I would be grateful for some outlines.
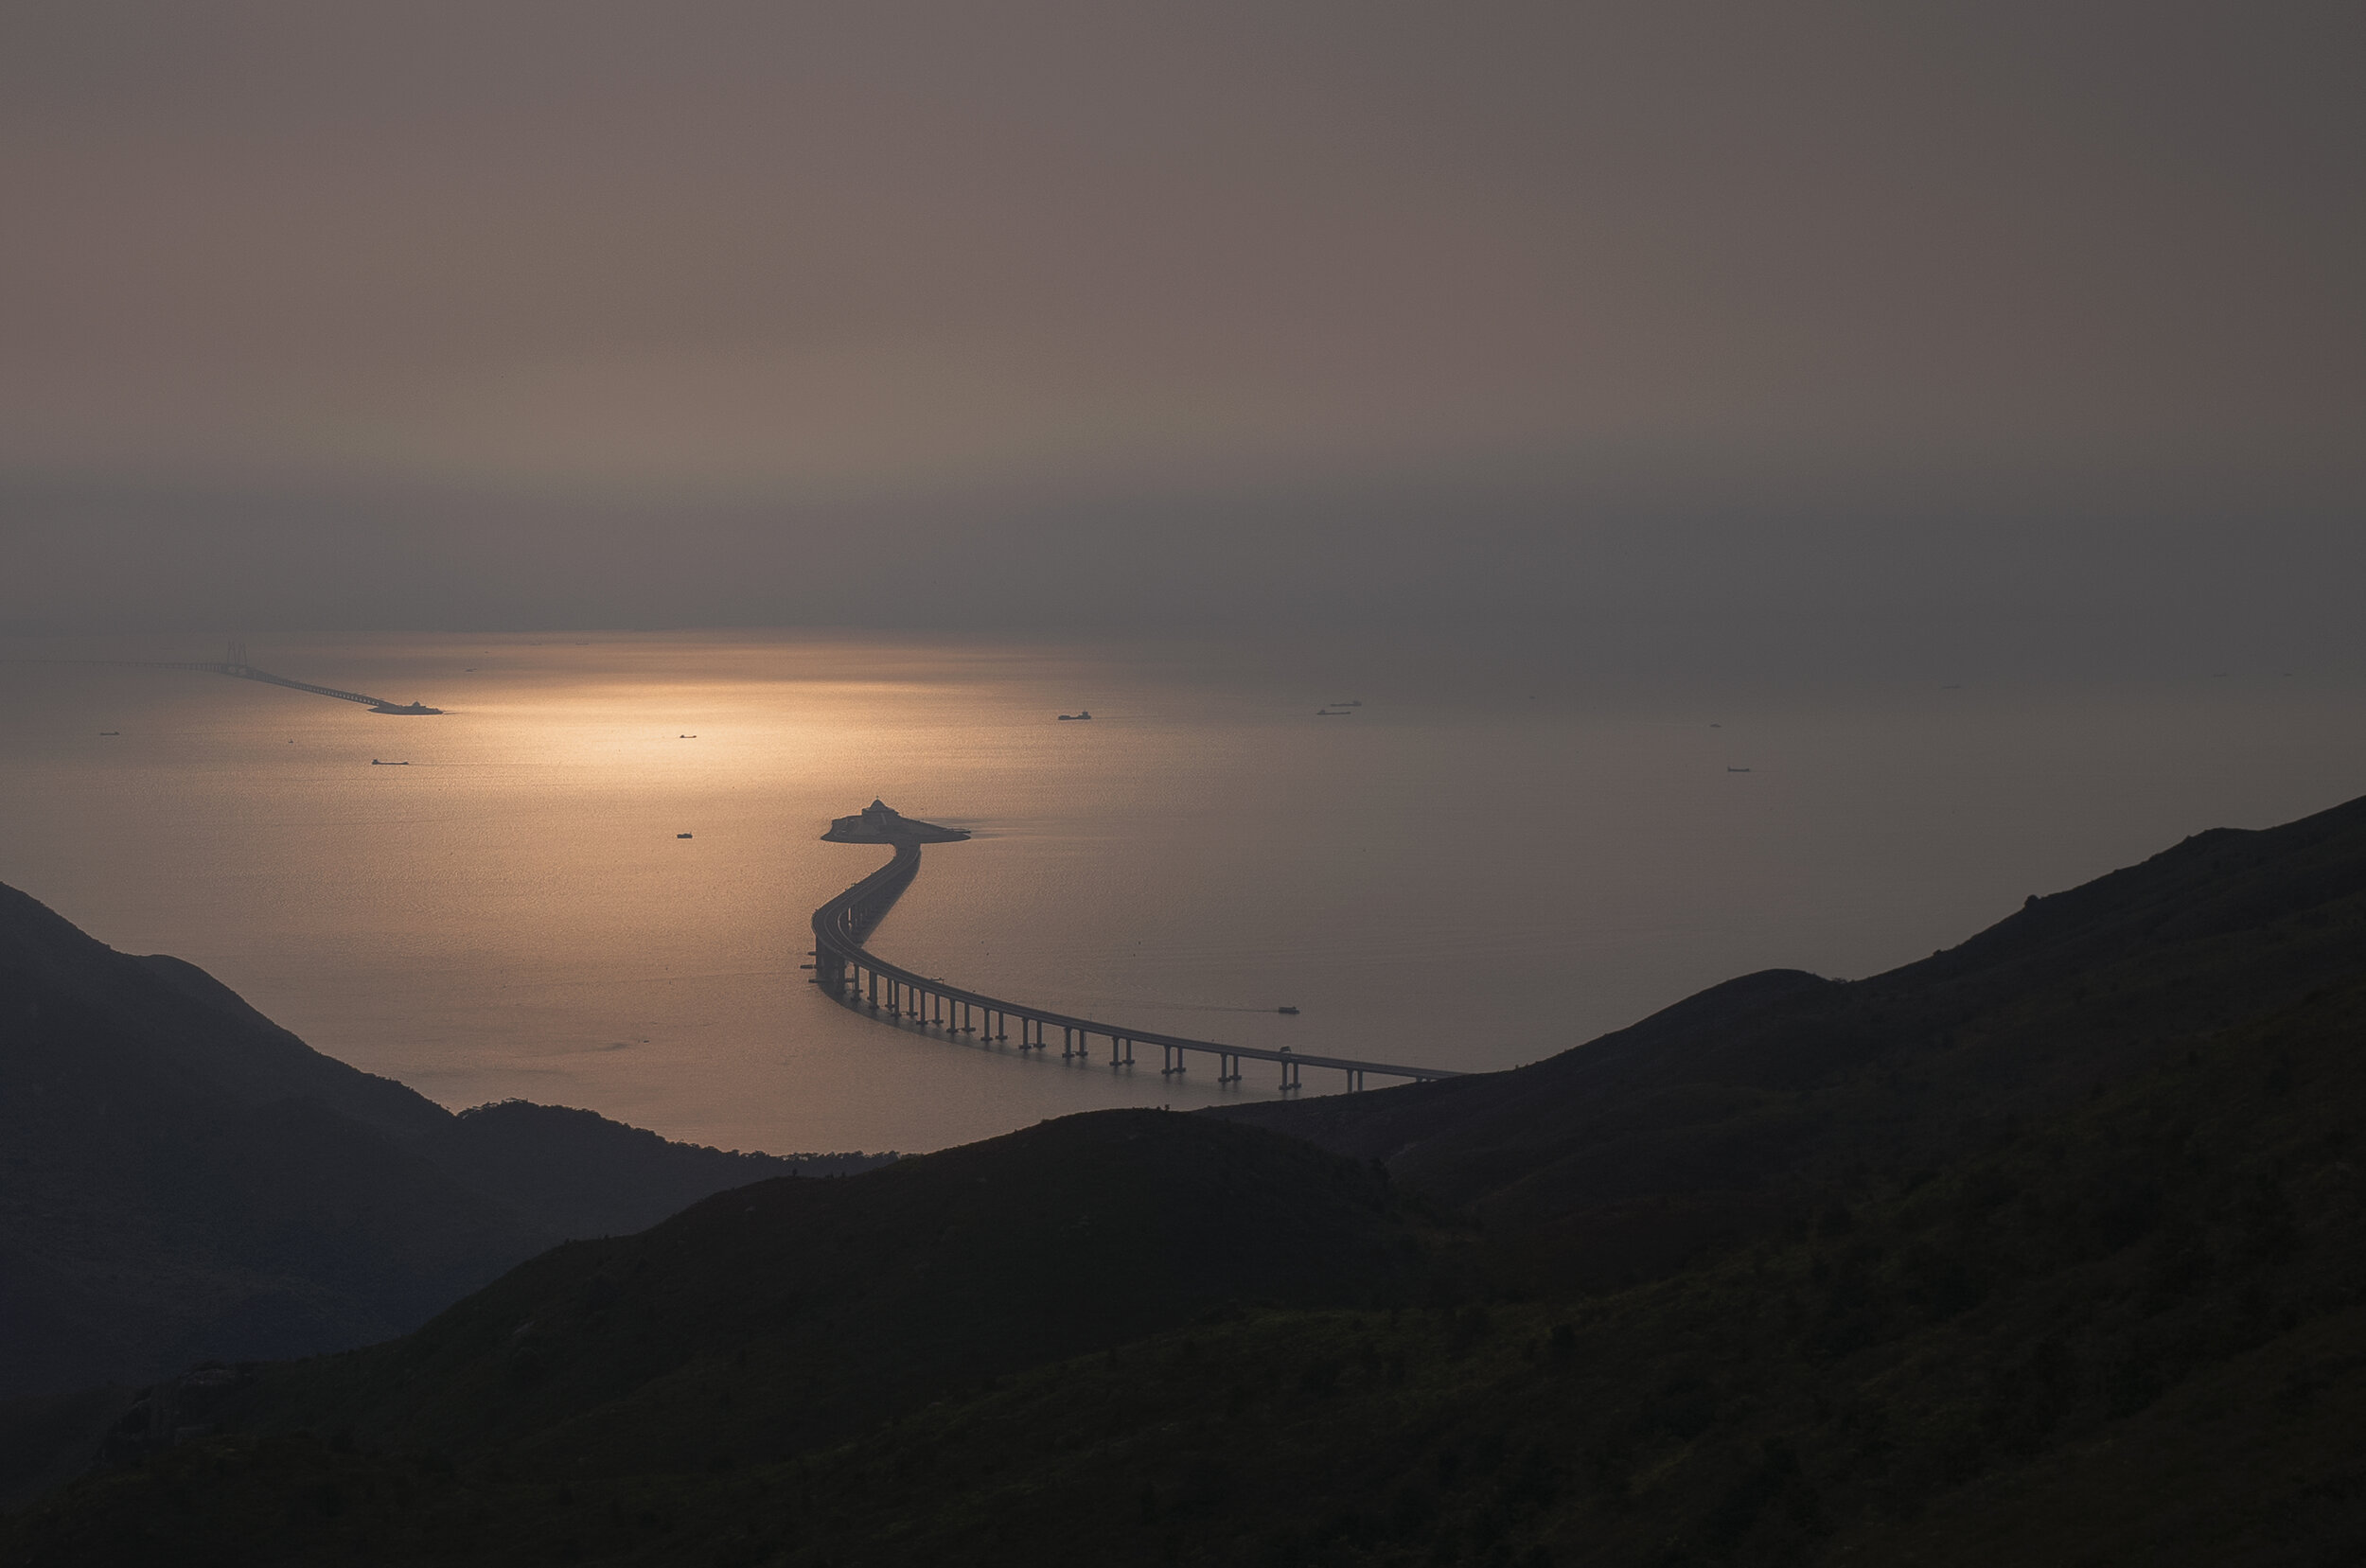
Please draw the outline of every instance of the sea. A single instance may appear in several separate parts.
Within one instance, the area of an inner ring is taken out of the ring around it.
[[[919,876],[871,942],[884,960],[1011,1000],[1193,1038],[1481,1072],[1565,1051],[1727,978],[1774,967],[1863,978],[1952,945],[2021,907],[2216,826],[2267,827],[2366,793],[2366,680],[2264,669],[2104,679],[1612,676],[1529,656],[1335,639],[1036,639],[770,631],[293,638],[251,643],[248,661],[288,678],[444,710],[415,717],[173,664],[225,658],[194,639],[17,640],[0,646],[0,877],[117,949],[188,959],[318,1049],[457,1108],[515,1097],[588,1108],[697,1143],[766,1152],[926,1151],[1103,1106],[1199,1107],[1280,1093],[1267,1064],[1223,1086],[1204,1058],[1178,1078],[895,1028],[836,1003],[809,983],[811,909],[884,860],[884,849],[821,842],[829,821],[876,800],[974,837],[926,850]],[[1302,1095],[1344,1092],[1342,1075],[1307,1069]]]

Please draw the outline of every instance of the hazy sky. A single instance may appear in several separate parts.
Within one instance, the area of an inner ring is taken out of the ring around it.
[[[2229,637],[2356,648],[2338,588],[2357,581],[2366,403],[2366,9],[2353,4],[1402,4],[512,3],[11,0],[0,5],[0,629],[936,621],[1002,611],[1091,622],[1606,616],[1622,626],[1841,615],[1992,639],[2096,617],[2149,638],[2215,602]]]

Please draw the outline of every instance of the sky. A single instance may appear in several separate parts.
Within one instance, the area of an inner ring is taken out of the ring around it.
[[[2366,659],[2346,590],[2366,570],[2366,174],[2365,12],[2353,4],[1392,4],[735,3],[9,0],[0,21],[0,634],[699,625],[1558,628],[1598,651],[1813,661]]]

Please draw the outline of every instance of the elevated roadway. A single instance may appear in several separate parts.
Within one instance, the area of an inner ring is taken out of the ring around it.
[[[917,874],[923,843],[965,839],[967,833],[910,820],[875,802],[865,812],[837,820],[825,840],[887,845],[894,850],[887,864],[820,907],[813,915],[815,983],[847,1005],[883,1019],[1001,1043],[1014,1023],[1019,1028],[1018,1048],[1048,1050],[1050,1030],[1061,1031],[1064,1060],[1091,1059],[1097,1039],[1107,1041],[1109,1066],[1131,1067],[1136,1046],[1161,1049],[1161,1076],[1180,1076],[1192,1055],[1215,1057],[1220,1084],[1243,1082],[1243,1063],[1252,1060],[1278,1065],[1281,1090],[1298,1090],[1305,1067],[1341,1071],[1351,1091],[1362,1090],[1367,1075],[1420,1081],[1441,1080],[1461,1075],[1446,1069],[1231,1045],[1150,1031],[1020,1004],[928,978],[874,957],[865,945],[872,932]]]
[[[45,663],[90,663],[203,671],[278,686],[362,705],[379,714],[407,716],[438,715],[444,712],[415,701],[405,704],[356,692],[301,681],[261,670],[245,662],[243,644],[232,643],[229,658],[221,661],[175,661],[112,660],[84,660],[37,661]]]

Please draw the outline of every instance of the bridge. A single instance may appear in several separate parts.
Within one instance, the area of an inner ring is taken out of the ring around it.
[[[863,812],[835,820],[825,841],[892,846],[889,862],[821,907],[813,914],[815,983],[848,1006],[894,1022],[1000,1044],[1014,1023],[1020,1031],[1019,1050],[1049,1050],[1049,1030],[1061,1030],[1063,1060],[1091,1060],[1097,1039],[1106,1039],[1111,1068],[1134,1066],[1136,1046],[1161,1049],[1161,1076],[1180,1077],[1192,1054],[1214,1057],[1219,1084],[1243,1082],[1243,1063],[1252,1060],[1280,1065],[1280,1089],[1298,1090],[1306,1066],[1342,1071],[1350,1092],[1363,1090],[1367,1074],[1426,1082],[1461,1076],[1452,1070],[1237,1046],[1152,1032],[1018,1004],[946,983],[874,958],[865,947],[869,936],[917,875],[923,844],[967,839],[967,832],[912,820],[876,801]]]
[[[314,694],[366,706],[375,714],[409,716],[440,715],[444,711],[418,703],[397,704],[389,699],[297,680],[258,669],[246,662],[244,643],[231,643],[224,661],[182,662],[151,661],[41,661],[46,662],[99,663],[204,671]]]

